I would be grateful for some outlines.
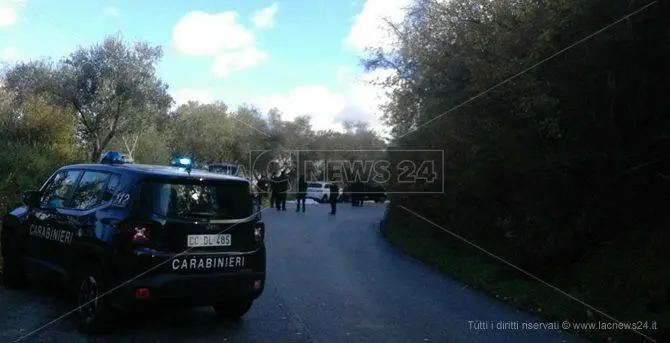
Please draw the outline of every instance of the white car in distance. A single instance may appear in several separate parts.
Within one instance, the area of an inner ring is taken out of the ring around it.
[[[319,202],[328,202],[330,198],[330,187],[331,183],[327,182],[309,182],[307,185],[306,198],[315,200]],[[340,198],[343,192],[343,187],[339,186],[339,192],[338,199]]]

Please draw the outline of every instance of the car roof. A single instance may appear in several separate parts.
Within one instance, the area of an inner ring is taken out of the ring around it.
[[[237,166],[236,164],[228,163],[211,163],[213,164],[208,164],[208,168],[210,166]]]
[[[246,178],[238,176],[216,173],[198,169],[192,169],[189,175],[183,168],[170,166],[139,164],[76,164],[62,167],[58,170],[73,169],[85,169],[123,173],[133,173],[137,175],[150,176],[159,176],[171,178],[198,179],[218,180],[227,181],[244,181],[249,182]]]

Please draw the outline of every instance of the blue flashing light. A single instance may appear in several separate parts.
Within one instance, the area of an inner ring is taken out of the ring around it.
[[[107,151],[103,156],[101,160],[102,165],[103,164],[123,164],[132,163],[132,161],[128,156],[117,151]]]
[[[175,157],[171,162],[170,165],[174,167],[178,167],[180,170],[185,171],[190,174],[191,170],[193,169],[195,164],[192,158],[176,156]]]

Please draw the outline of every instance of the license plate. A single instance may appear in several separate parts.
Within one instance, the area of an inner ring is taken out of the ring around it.
[[[187,247],[217,247],[230,246],[232,240],[230,234],[204,234],[202,235],[188,235],[187,240]]]

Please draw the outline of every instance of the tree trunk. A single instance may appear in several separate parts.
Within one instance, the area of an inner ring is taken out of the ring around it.
[[[96,138],[93,142],[93,144],[90,157],[90,162],[94,163],[98,163],[100,162],[101,154],[102,149],[101,148],[98,139]]]
[[[91,153],[91,162],[94,163],[99,163],[100,161],[101,155],[101,151],[96,147],[94,147]]]

